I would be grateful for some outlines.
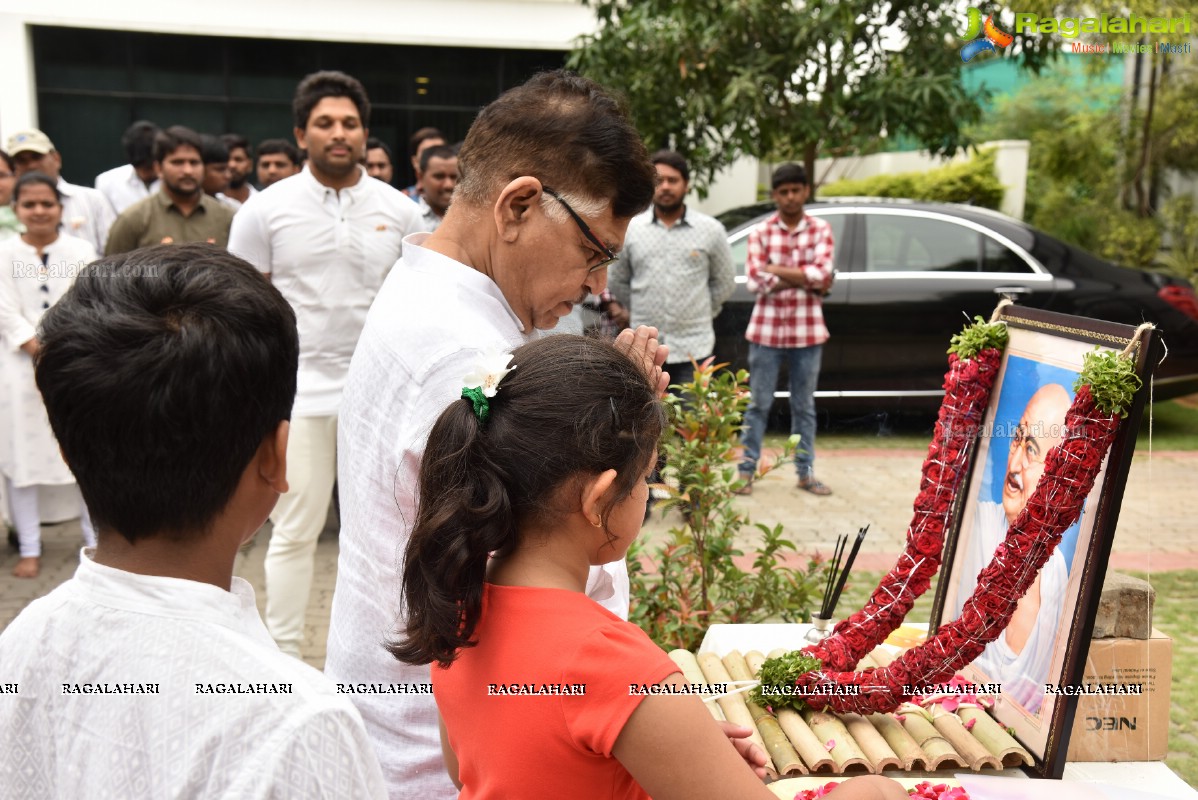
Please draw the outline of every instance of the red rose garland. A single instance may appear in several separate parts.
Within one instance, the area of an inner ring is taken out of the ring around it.
[[[922,645],[905,652],[887,668],[850,672],[820,669],[800,676],[795,684],[813,693],[851,685],[859,687],[857,696],[835,694],[821,695],[827,706],[840,713],[890,712],[912,696],[902,688],[942,683],[976,658],[1006,627],[1020,599],[1025,595],[1067,529],[1078,518],[1119,426],[1120,414],[1104,412],[1097,407],[1088,385],[1080,387],[1065,418],[1065,439],[1048,453],[1043,474],[1026,506],[1012,524],[990,563],[980,573],[975,591],[965,603],[960,617],[942,628]],[[893,581],[913,548],[909,542],[908,551],[873,595],[908,597],[912,590],[911,584],[896,586]],[[826,643],[805,649],[814,655]],[[855,637],[854,648],[866,637]]]
[[[949,369],[944,382],[945,394],[927,458],[923,464],[921,486],[914,504],[914,515],[907,532],[907,546],[895,566],[881,581],[862,610],[841,621],[827,639],[804,649],[805,653],[819,658],[826,669],[849,670],[900,625],[918,597],[927,590],[941,563],[945,530],[954,502],[965,476],[971,446],[980,427],[1002,356],[1000,349],[989,347],[969,359],[959,359],[955,353],[949,356]]]

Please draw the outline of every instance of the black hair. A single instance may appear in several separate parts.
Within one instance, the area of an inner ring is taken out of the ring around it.
[[[210,134],[201,134],[200,138],[201,144],[200,153],[202,162],[206,166],[212,164],[226,164],[229,160],[229,149],[220,137]]]
[[[169,156],[181,147],[188,146],[194,148],[198,153],[202,153],[202,144],[200,135],[185,126],[175,125],[160,131],[155,135],[153,147],[153,158],[155,162],[161,163]]]
[[[121,137],[121,144],[126,156],[128,163],[138,167],[149,167],[154,161],[154,141],[161,128],[149,121],[140,120],[129,126]]]
[[[44,173],[35,171],[26,173],[17,179],[13,189],[11,202],[15,205],[19,200],[22,189],[31,184],[41,184],[47,186],[52,190],[60,205],[62,204],[62,195],[58,188],[56,180]]]
[[[366,144],[366,150],[377,149],[382,149],[386,155],[389,162],[394,166],[394,160],[391,148],[383,141],[376,137],[368,137]]]
[[[427,148],[421,153],[419,162],[421,174],[428,170],[428,165],[432,158],[450,159],[457,158],[458,154],[457,149],[449,145],[439,145]]]
[[[9,170],[15,172],[15,163],[10,155],[0,148],[0,159],[5,163]]]
[[[264,155],[283,154],[296,166],[302,163],[299,151],[291,142],[285,139],[276,138],[261,141],[256,148],[256,156],[260,157]]]
[[[783,184],[792,183],[807,185],[808,181],[804,166],[794,163],[787,163],[780,166],[773,172],[771,180],[771,188],[776,189]]]
[[[293,111],[296,127],[306,129],[313,108],[325,97],[347,97],[355,104],[363,127],[369,127],[369,122],[371,107],[364,87],[356,78],[339,71],[320,71],[308,75],[298,84],[293,101]]]
[[[608,341],[571,335],[552,335],[519,347],[511,358],[516,368],[503,379],[490,403],[489,419],[480,423],[469,399],[454,401],[433,426],[422,458],[419,479],[420,500],[403,567],[403,596],[408,615],[404,638],[387,645],[393,656],[409,664],[451,664],[460,648],[468,647],[480,614],[486,566],[492,553],[509,553],[519,544],[520,528],[530,520],[550,522],[564,511],[551,502],[558,489],[586,475],[616,469],[617,475],[610,503],[601,516],[607,521],[611,507],[628,496],[648,467],[664,425],[664,412],[656,391],[640,367]]]
[[[653,165],[664,164],[674,169],[680,173],[683,181],[689,182],[689,165],[685,158],[677,152],[672,150],[662,149],[652,154],[650,160]]]
[[[240,149],[245,150],[248,157],[252,160],[253,154],[248,139],[244,136],[240,134],[230,132],[223,134],[219,137],[231,155],[233,150]]]
[[[422,127],[412,134],[409,138],[409,156],[413,157],[416,156],[420,146],[425,140],[437,138],[444,140],[446,138],[440,130],[434,127]]]
[[[218,246],[197,243],[153,246],[99,260],[81,270],[71,289],[42,316],[36,377],[54,433],[98,529],[118,533],[131,542],[155,536],[178,537],[207,530],[232,497],[243,472],[261,444],[290,415],[296,389],[298,341],[294,311],[277,289],[249,264]]]
[[[501,187],[518,176],[534,176],[560,193],[610,201],[614,218],[629,218],[645,210],[653,199],[656,177],[643,143],[622,102],[599,84],[564,69],[539,73],[519,87],[507,91],[480,113],[469,130],[459,156],[461,179],[454,198],[478,207],[488,207]]]

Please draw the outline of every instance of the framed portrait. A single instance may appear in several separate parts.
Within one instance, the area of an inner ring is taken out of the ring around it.
[[[1157,331],[1142,332],[1134,352],[1137,371],[1144,383],[1120,429],[1079,518],[1068,530],[1020,604],[1006,630],[963,673],[976,683],[1001,684],[1002,690],[993,712],[1036,759],[1034,774],[1057,779],[1062,773],[1078,697],[1051,693],[1046,687],[1081,685],[1097,607],[1142,412],[1148,395],[1151,369],[1159,360]],[[1065,414],[1073,399],[1084,356],[1096,348],[1123,352],[1136,333],[1133,327],[1008,305],[1000,317],[1008,325],[1009,339],[975,446],[971,472],[958,500],[956,518],[946,538],[944,559],[931,616],[931,629],[956,618],[975,587],[978,574],[989,562],[1011,523],[1027,503],[1044,468],[1044,456],[1063,437]]]

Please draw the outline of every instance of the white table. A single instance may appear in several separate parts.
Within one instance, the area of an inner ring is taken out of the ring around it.
[[[1198,791],[1188,785],[1162,762],[1066,763],[1063,781],[1088,783],[1126,790],[1128,798],[1149,798],[1154,796],[1182,800],[1198,800]],[[708,629],[698,652],[711,652],[721,656],[733,650],[743,653],[754,650],[767,654],[776,648],[800,649],[810,643],[804,637],[811,627],[807,624],[765,624],[751,625],[716,624]],[[1027,775],[1020,769],[1013,768],[999,771],[987,772],[982,775],[1027,779]],[[1059,800],[1068,800],[1059,790],[1063,787],[1057,786],[1055,797]],[[1013,797],[1031,798],[1024,789]],[[913,777],[937,775],[929,773],[909,773]],[[1094,792],[1091,796],[1102,799],[1110,795]]]

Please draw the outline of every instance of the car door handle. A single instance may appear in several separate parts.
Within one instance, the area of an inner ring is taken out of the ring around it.
[[[994,294],[1005,295],[1019,295],[1031,293],[1032,290],[1026,286],[1002,286],[994,288]]]

